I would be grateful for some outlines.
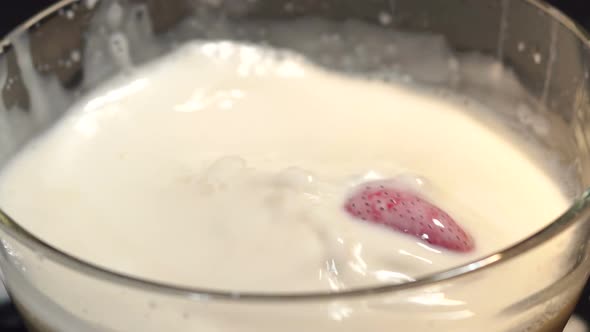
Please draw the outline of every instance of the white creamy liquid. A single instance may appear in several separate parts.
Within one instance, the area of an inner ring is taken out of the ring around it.
[[[423,275],[447,269],[509,246],[541,229],[567,208],[568,202],[557,185],[513,143],[514,138],[490,128],[456,103],[401,86],[368,81],[327,72],[294,55],[246,45],[227,42],[194,43],[93,93],[71,111],[59,124],[15,158],[0,176],[0,204],[13,218],[42,239],[77,257],[127,274],[177,285],[250,292],[337,290],[388,283],[408,282]],[[351,219],[341,207],[352,187],[362,181],[401,176],[455,218],[475,239],[476,250],[468,254],[455,254],[406,235]]]

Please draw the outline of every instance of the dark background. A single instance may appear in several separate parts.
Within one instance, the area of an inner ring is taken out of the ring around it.
[[[57,1],[53,0],[0,0],[0,36],[2,36],[16,25],[32,15]],[[559,8],[570,16],[586,26],[590,31],[590,0],[547,0],[547,2]],[[483,1],[493,1],[491,0],[480,0]],[[246,1],[244,0],[235,0],[238,1]],[[434,0],[437,1],[445,1],[443,0]]]
[[[0,0],[0,38],[12,29],[18,24],[48,6],[56,2],[53,0]],[[590,31],[590,0],[546,0],[550,3],[560,9],[585,27]],[[10,304],[0,304],[0,332],[23,332],[24,330],[18,317]],[[590,284],[578,306],[577,313],[584,318],[590,323]],[[238,1],[246,1],[244,0],[235,0]],[[433,0],[436,1],[444,1],[442,0]],[[480,0],[483,1],[491,1],[489,0]]]

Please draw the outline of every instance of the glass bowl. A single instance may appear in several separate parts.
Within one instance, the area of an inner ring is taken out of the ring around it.
[[[543,130],[523,121],[517,107],[506,107],[503,116],[514,120],[516,130],[528,134],[549,149],[568,173],[571,207],[547,227],[519,243],[465,265],[405,283],[331,293],[245,293],[181,287],[154,282],[110,271],[79,259],[37,238],[0,210],[0,263],[8,290],[32,331],[255,331],[259,332],[342,331],[387,331],[404,329],[410,331],[562,331],[590,272],[588,241],[590,229],[589,186],[590,182],[589,133],[590,44],[586,33],[554,9],[536,0],[444,0],[316,0],[127,0],[80,1],[64,0],[26,22],[0,42],[0,165],[38,134],[57,120],[69,106],[102,82],[175,48],[178,44],[191,39],[239,39],[285,47],[307,54],[315,61],[334,70],[351,71],[329,58],[314,57],[312,48],[319,39],[300,42],[276,39],[268,28],[268,22],[280,22],[295,29],[303,17],[318,17],[334,25],[331,33],[345,38],[352,33],[345,25],[353,19],[382,34],[413,33],[443,36],[455,54],[475,53],[498,60],[512,71],[528,93],[531,115],[548,120]],[[394,59],[389,68],[418,83],[471,95],[486,104],[488,95],[502,96],[506,106],[516,102],[507,88],[489,85],[450,75],[433,75],[420,70],[420,57],[405,62]],[[366,62],[356,69],[365,72],[381,73],[383,61]],[[340,51],[342,57],[367,41],[351,39],[350,48]],[[535,266],[527,273],[514,273],[524,266]],[[546,257],[548,249],[556,246],[562,249]],[[381,56],[378,44],[372,55]],[[233,25],[231,31],[219,27]]]

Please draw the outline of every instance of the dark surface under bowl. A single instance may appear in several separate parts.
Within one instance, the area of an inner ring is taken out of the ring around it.
[[[2,0],[0,4],[0,37],[3,36],[17,25],[41,10],[58,1],[52,0]],[[576,20],[590,31],[590,1],[586,0],[547,0],[552,4]],[[18,314],[10,302],[0,302],[0,332],[26,332]],[[584,292],[576,309],[577,316],[590,324],[590,283]],[[582,328],[580,329],[572,329],[571,332],[587,332]]]

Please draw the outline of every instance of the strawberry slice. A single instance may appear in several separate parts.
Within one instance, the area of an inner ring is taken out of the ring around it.
[[[344,208],[353,217],[377,224],[381,224],[396,231],[412,235],[430,244],[458,252],[470,252],[475,246],[472,237],[467,233],[445,212],[433,204],[420,197],[412,191],[396,185],[394,181],[381,180],[367,183],[360,185],[346,201]]]

